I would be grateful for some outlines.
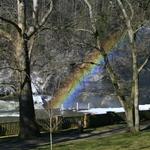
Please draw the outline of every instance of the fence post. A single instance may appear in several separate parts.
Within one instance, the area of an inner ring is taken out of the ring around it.
[[[55,130],[57,131],[61,129],[62,127],[62,117],[59,115],[58,114],[55,118]]]
[[[90,114],[86,113],[84,115],[83,122],[84,128],[88,128],[90,125]]]

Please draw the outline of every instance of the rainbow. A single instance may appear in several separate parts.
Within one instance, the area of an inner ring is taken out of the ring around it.
[[[93,75],[102,71],[101,67],[99,67],[99,65],[103,65],[104,61],[103,62],[103,58],[98,50],[93,50],[92,52],[87,55],[84,59],[84,62],[76,67],[72,73],[67,78],[63,85],[54,95],[54,96],[49,104],[53,106],[50,107],[56,108],[60,108],[63,103],[64,108],[68,108],[71,107],[74,102],[75,101],[78,94],[85,86],[88,86],[86,82],[88,79],[89,75]],[[112,33],[101,42],[103,44],[101,44],[105,51],[106,51],[109,55],[112,49],[118,42],[122,35],[122,33],[121,31],[117,31],[119,32]],[[86,84],[83,86],[84,82]]]

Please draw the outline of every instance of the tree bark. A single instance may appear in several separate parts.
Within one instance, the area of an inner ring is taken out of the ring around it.
[[[84,1],[88,7],[89,11],[90,18],[91,24],[93,30],[92,31],[96,36],[95,38],[96,42],[96,46],[100,53],[103,57],[105,62],[106,69],[110,77],[112,83],[114,87],[116,95],[117,96],[119,101],[124,108],[125,110],[126,120],[128,125],[129,131],[133,132],[138,131],[139,131],[139,103],[138,97],[139,93],[138,84],[138,74],[137,59],[136,48],[134,40],[134,33],[132,28],[130,19],[132,19],[133,15],[133,10],[129,2],[128,3],[129,6],[132,14],[131,17],[132,18],[129,18],[123,5],[121,1],[122,0],[117,0],[118,4],[120,7],[124,16],[130,43],[131,46],[133,66],[133,72],[132,79],[133,77],[132,84],[132,88],[130,100],[128,100],[125,98],[125,94],[123,91],[119,81],[118,77],[114,71],[108,59],[106,50],[103,45],[104,44],[100,43],[100,38],[98,34],[96,33],[97,31],[96,27],[95,20],[92,10],[92,7],[89,1],[88,0],[84,0]]]
[[[40,135],[40,132],[37,124],[35,118],[35,114],[33,101],[31,84],[30,71],[30,62],[29,58],[28,53],[27,41],[23,38],[19,40],[20,44],[21,45],[17,48],[19,51],[21,56],[17,58],[19,65],[22,69],[20,70],[23,70],[19,73],[20,81],[20,89],[19,102],[20,120],[20,131],[19,136],[22,138],[26,138],[34,136],[36,136]]]
[[[128,127],[128,131],[132,133],[136,132],[135,131],[134,122],[134,107],[133,106],[135,105],[133,105],[131,100],[130,99],[124,103],[125,112],[126,120]]]
[[[35,115],[34,106],[33,101],[31,84],[30,71],[30,55],[34,40],[30,43],[32,37],[36,35],[36,34],[45,23],[47,20],[52,11],[53,7],[53,1],[49,0],[49,8],[39,23],[38,22],[38,0],[33,0],[33,20],[34,26],[32,26],[28,27],[28,31],[26,25],[27,20],[26,15],[26,0],[17,0],[17,16],[18,22],[16,23],[8,19],[4,18],[0,16],[0,20],[10,24],[16,29],[18,34],[16,38],[14,38],[14,45],[16,48],[15,55],[17,63],[16,66],[17,78],[18,76],[20,86],[19,91],[19,96],[20,116],[20,134],[19,132],[20,137],[25,138],[36,136],[40,134],[39,128],[36,122]],[[12,35],[6,33],[1,30],[0,31],[0,35],[2,35],[9,39],[9,40],[13,40]],[[28,49],[28,45],[30,45],[30,49]]]
[[[138,73],[137,58],[137,52],[136,47],[134,42],[132,43],[131,44],[132,52],[133,68],[133,78],[132,89],[131,93],[132,92],[131,94],[134,96],[132,97],[131,95],[132,100],[133,98],[134,106],[134,114],[135,120],[134,118],[135,124],[134,122],[135,128],[135,132],[138,132],[140,129],[140,125],[139,110],[139,77]]]
[[[16,46],[16,58],[18,62],[18,66],[21,71],[19,72],[20,84],[19,107],[20,111],[20,131],[19,136],[22,138],[26,138],[34,136],[38,136],[40,133],[38,126],[35,120],[35,114],[33,102],[32,91],[31,85],[30,70],[30,62],[28,48],[28,41],[26,33],[25,34],[26,28],[26,14],[25,10],[26,6],[25,5],[25,1],[23,0],[22,1],[18,0],[18,26],[20,27],[21,31],[21,36],[19,33],[17,38],[18,42]]]
[[[135,34],[131,25],[131,21],[129,16],[128,16],[126,11],[121,1],[122,0],[117,0],[118,4],[120,7],[122,11],[123,15],[125,19],[125,23],[126,23],[128,34],[130,46],[132,54],[132,72],[133,70],[132,77],[132,83],[131,88],[132,86],[131,95],[131,101],[133,102],[133,106],[134,122],[135,132],[138,132],[140,130],[140,126],[139,111],[139,80],[137,59],[137,51],[135,43],[135,39],[134,34]],[[132,5],[130,5],[130,9],[133,15],[133,10],[131,6]],[[128,4],[131,4],[129,3],[128,1]]]

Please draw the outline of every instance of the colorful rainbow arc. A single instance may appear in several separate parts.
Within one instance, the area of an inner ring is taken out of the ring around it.
[[[78,94],[83,88],[82,84],[81,84],[82,82],[86,83],[85,81],[88,79],[89,75],[93,75],[99,72],[100,72],[99,66],[95,64],[102,64],[103,62],[103,57],[101,56],[99,51],[95,50],[93,50],[89,55],[85,57],[84,62],[86,62],[87,63],[83,63],[76,68],[69,76],[66,80],[66,81],[63,85],[55,94],[52,100],[51,101],[52,106],[50,107],[56,108],[60,108],[62,103],[64,106],[64,108],[68,108],[71,107],[71,106],[75,100],[75,98]],[[103,40],[103,42],[101,42],[104,49],[107,53],[111,53],[110,52],[116,43],[118,43],[118,42],[122,35],[122,33],[123,32],[119,31],[112,34]],[[89,61],[94,63],[88,63]]]

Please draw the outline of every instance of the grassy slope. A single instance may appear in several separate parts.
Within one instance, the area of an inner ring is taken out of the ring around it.
[[[54,144],[53,146],[53,150],[150,150],[150,140],[149,142],[150,136],[150,132],[141,132],[141,133],[134,135],[132,135],[128,133],[126,133],[118,135],[114,135],[110,137],[101,138],[85,139],[74,141],[61,143],[59,144]],[[35,150],[48,150],[49,148],[49,146],[46,146],[38,148]]]

